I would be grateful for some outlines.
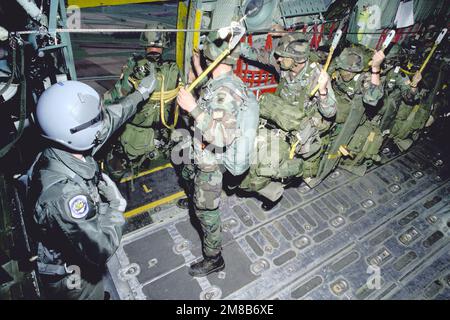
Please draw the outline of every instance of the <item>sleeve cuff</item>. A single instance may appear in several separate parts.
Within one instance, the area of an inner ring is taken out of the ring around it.
[[[204,111],[198,106],[196,106],[190,113],[195,119]]]

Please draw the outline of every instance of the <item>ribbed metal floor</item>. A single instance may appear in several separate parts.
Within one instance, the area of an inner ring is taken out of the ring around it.
[[[187,267],[201,255],[200,238],[187,212],[170,205],[158,208],[150,214],[155,223],[126,235],[120,248],[108,264],[111,276],[120,299],[450,299],[450,202],[449,157],[432,149],[429,143],[423,143],[402,156],[391,155],[384,165],[374,168],[362,178],[339,169],[313,190],[304,185],[294,189],[288,189],[282,202],[270,212],[263,212],[258,201],[251,198],[223,197],[222,218],[225,235],[224,255],[227,267],[224,272],[213,274],[206,278],[194,279],[187,274]]]

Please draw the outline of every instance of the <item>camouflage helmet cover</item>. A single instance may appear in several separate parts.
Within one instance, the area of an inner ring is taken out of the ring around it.
[[[309,42],[305,38],[303,34],[289,34],[282,37],[274,53],[280,57],[293,58],[296,63],[302,63],[309,59],[310,53],[310,49]]]
[[[342,69],[348,71],[357,73],[363,71],[364,67],[364,53],[360,48],[356,47],[346,47],[336,59],[336,69]]]
[[[153,22],[145,25],[145,29],[157,29],[162,31],[146,31],[141,33],[140,40],[140,45],[146,47],[156,47],[167,48],[169,43],[169,39],[167,33],[163,31],[165,29],[164,25],[160,23]]]
[[[219,38],[217,32],[210,32],[204,41],[203,50],[205,57],[210,60],[213,61],[225,50],[228,48],[228,42]],[[222,61],[222,63],[230,65],[235,65],[239,59],[240,53],[240,46],[238,45],[232,50],[230,54],[225,57]]]

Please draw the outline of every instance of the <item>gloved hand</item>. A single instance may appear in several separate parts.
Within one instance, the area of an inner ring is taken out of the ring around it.
[[[99,192],[107,201],[112,208],[117,210],[123,213],[125,211],[127,203],[125,199],[124,199],[116,185],[106,174],[102,173],[102,179],[98,185]]]
[[[43,14],[39,14],[37,18],[36,18],[41,24],[42,25],[46,27],[48,27],[48,19],[47,15]]]
[[[154,91],[156,85],[155,70],[154,66],[152,65],[150,69],[150,71],[149,75],[142,79],[139,84],[137,89],[142,95],[144,100],[147,100],[152,92]]]

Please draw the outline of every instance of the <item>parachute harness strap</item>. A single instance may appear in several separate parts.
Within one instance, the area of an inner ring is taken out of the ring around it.
[[[0,88],[0,96],[1,96],[7,91],[10,86],[11,85],[16,73],[17,63],[17,59],[16,57],[17,53],[16,49],[17,45],[12,41],[14,41],[12,37],[10,41],[10,45],[11,45],[13,51],[12,54],[12,60],[13,66],[12,70],[11,75],[6,84],[1,90]]]
[[[337,152],[333,154],[328,154],[328,159],[333,159],[340,158],[341,156],[353,158],[353,156],[348,149],[349,148],[345,145],[340,145],[338,148]]]
[[[297,145],[301,142],[299,141],[301,140],[297,139],[296,140],[291,146],[289,154],[289,158],[291,161],[294,157]]]
[[[413,75],[416,73],[403,69],[404,68],[400,68],[400,71],[406,74],[407,75]]]
[[[27,102],[26,103],[27,94],[25,74],[25,61],[23,43],[19,41],[17,41],[11,45],[13,45],[13,56],[14,60],[13,65],[14,67],[12,72],[13,72],[12,76],[10,80],[12,81],[12,79],[15,73],[16,65],[16,53],[15,55],[16,46],[19,46],[20,54],[20,83],[21,91],[20,100],[20,104],[19,125],[17,131],[16,137],[8,144],[1,149],[0,150],[0,158],[6,155],[14,145],[21,137],[25,128],[25,125]]]

